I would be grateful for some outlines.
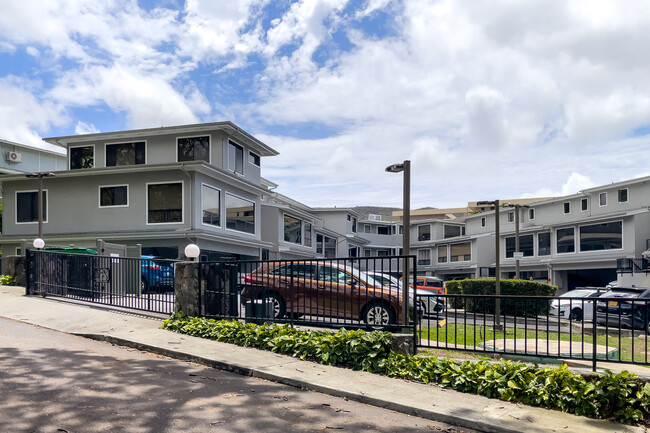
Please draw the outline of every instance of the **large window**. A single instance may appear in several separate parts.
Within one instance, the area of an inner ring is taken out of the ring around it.
[[[242,175],[244,174],[243,170],[244,152],[243,147],[229,140],[228,157],[228,166],[229,170]]]
[[[117,166],[124,166],[145,164],[145,142],[135,142],[131,143],[107,144],[105,149],[106,153],[106,167]]]
[[[468,261],[472,260],[471,259],[471,243],[463,243],[461,244],[455,244],[450,246],[450,262]]]
[[[420,249],[417,254],[418,260],[418,265],[430,265],[431,263],[431,250],[429,249]]]
[[[461,226],[453,225],[444,225],[444,236],[445,240],[447,238],[461,236]]]
[[[625,189],[619,189],[618,192],[618,201],[619,203],[623,203],[628,202],[628,190],[627,188]]]
[[[200,136],[198,137],[185,137],[177,139],[177,157],[179,162],[186,161],[197,161],[202,160],[210,163],[210,136]]]
[[[377,226],[377,234],[382,235],[390,235],[391,233],[391,227],[389,226]]]
[[[519,238],[519,251],[523,253],[524,257],[534,256],[533,235],[532,234],[528,235],[521,235]],[[516,237],[506,237],[505,241],[506,243],[506,258],[510,258],[514,257],[515,248],[516,244]]]
[[[293,217],[288,215],[284,215],[284,241],[289,243],[302,244],[302,220]]]
[[[128,206],[128,185],[118,185],[116,186],[99,186],[99,207],[124,207]]]
[[[70,170],[93,168],[94,166],[94,146],[73,147],[69,149],[70,161]]]
[[[211,225],[221,227],[220,216],[220,190],[210,186],[203,184],[201,192],[202,198],[202,220],[203,224]]]
[[[318,254],[322,254],[327,258],[336,258],[336,238],[331,238],[322,234],[318,233],[317,232],[316,239],[317,244],[316,248]]]
[[[551,254],[551,235],[550,232],[538,233],[538,256],[546,256]]]
[[[447,245],[443,245],[445,246],[438,246],[438,263],[447,263],[448,261],[448,250]]]
[[[557,241],[556,243],[557,247],[557,254],[566,253],[571,253],[575,252],[575,231],[572,227],[570,228],[558,229],[556,233],[556,237]]]
[[[620,221],[608,223],[583,226],[579,227],[580,233],[580,252],[616,249],[622,249],[622,222]]]
[[[149,224],[172,223],[183,223],[183,190],[181,181],[176,183],[148,184],[147,197],[148,216],[147,221]]]
[[[255,234],[255,203],[251,201],[226,193],[226,227],[229,229],[252,234]]]
[[[424,225],[419,225],[418,228],[418,241],[427,241],[431,239],[431,226],[428,224]]]
[[[27,223],[38,222],[38,191],[30,191],[28,192],[16,192],[16,223]],[[42,199],[43,221],[47,223],[47,191],[44,189]]]

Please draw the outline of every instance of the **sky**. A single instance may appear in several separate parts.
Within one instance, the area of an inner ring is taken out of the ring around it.
[[[411,207],[462,207],[469,201],[568,195],[590,187],[650,175],[650,3],[646,0],[493,0],[354,0],[224,0],[101,0],[0,0],[0,139],[46,148],[45,137],[230,120],[281,153],[262,160],[262,176],[280,185],[277,191],[310,206],[402,206],[402,175],[384,172],[388,164],[412,160]]]

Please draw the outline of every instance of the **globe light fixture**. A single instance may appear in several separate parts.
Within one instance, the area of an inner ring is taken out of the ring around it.
[[[36,238],[33,242],[33,246],[38,250],[42,249],[43,248],[45,244],[44,240],[40,238]]]
[[[199,256],[200,252],[200,248],[195,244],[190,244],[185,247],[185,248],[184,252],[186,257],[187,257],[193,261]]]

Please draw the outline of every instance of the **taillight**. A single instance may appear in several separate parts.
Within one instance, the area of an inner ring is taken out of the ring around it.
[[[246,274],[244,279],[245,283],[252,283],[253,281],[253,280],[250,276],[249,274]]]

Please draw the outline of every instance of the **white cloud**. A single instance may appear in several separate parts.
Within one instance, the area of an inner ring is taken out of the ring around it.
[[[100,132],[94,125],[85,123],[85,122],[78,121],[76,124],[75,129],[75,134],[87,134],[96,133]]]
[[[586,176],[573,172],[559,190],[554,190],[550,188],[542,188],[531,194],[523,194],[523,198],[546,197],[557,197],[575,194],[583,190],[597,186],[598,185]]]

